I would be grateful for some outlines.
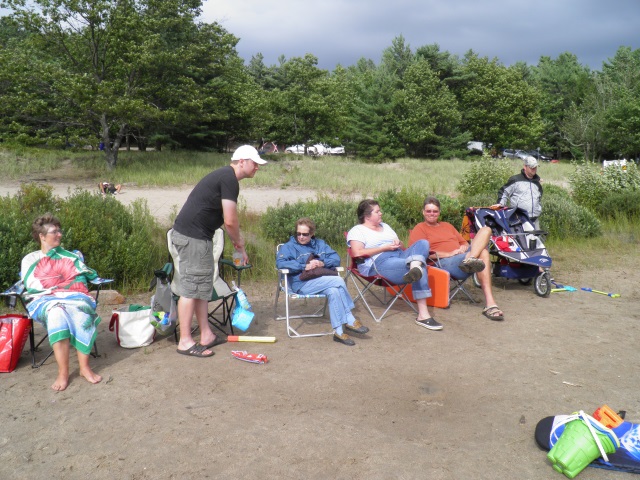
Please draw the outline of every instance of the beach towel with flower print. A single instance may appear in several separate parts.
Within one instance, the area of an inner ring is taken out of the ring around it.
[[[28,296],[33,299],[27,306],[30,317],[43,324],[47,329],[51,346],[59,340],[69,339],[72,346],[82,353],[89,354],[97,335],[97,326],[101,320],[96,311],[96,304],[93,298],[88,295],[88,281],[97,277],[97,273],[85,265],[79,256],[60,247],[52,248],[47,254],[32,253],[34,261],[24,273],[23,280]]]

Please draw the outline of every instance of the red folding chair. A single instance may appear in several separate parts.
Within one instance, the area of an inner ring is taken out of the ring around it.
[[[409,284],[396,284],[380,274],[366,276],[360,273],[357,267],[362,263],[368,256],[356,257],[352,255],[351,247],[347,244],[347,254],[348,258],[347,271],[345,278],[345,283],[350,277],[358,293],[354,301],[355,304],[360,299],[369,312],[373,319],[377,322],[381,322],[383,318],[395,303],[398,299],[402,299],[417,315],[417,311],[405,292],[405,290]],[[374,297],[386,308],[380,317],[376,317],[365,296],[366,293],[370,293]],[[383,287],[382,296],[376,293],[373,287]],[[348,233],[345,232],[345,239]]]

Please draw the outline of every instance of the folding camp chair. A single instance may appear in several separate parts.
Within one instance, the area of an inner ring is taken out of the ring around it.
[[[214,274],[213,277],[213,292],[209,303],[217,303],[214,309],[208,313],[208,320],[211,325],[226,335],[233,335],[235,334],[231,320],[231,316],[235,303],[237,292],[235,289],[231,289],[227,283],[223,278],[223,269],[227,267],[230,268],[236,272],[236,286],[240,288],[241,275],[242,271],[249,269],[253,265],[235,265],[232,261],[222,258],[222,254],[224,249],[224,232],[221,228],[215,231],[213,239]],[[179,330],[177,327],[174,334],[177,344],[179,339],[178,338]],[[170,260],[171,265],[170,269],[172,278],[173,272],[173,265]],[[166,265],[162,269],[167,269]]]
[[[20,280],[8,289],[0,294],[0,296],[7,298],[9,307],[13,309],[19,302],[27,313],[27,306],[30,301],[27,297],[23,282]],[[40,345],[48,338],[48,333],[45,331],[42,337],[36,343],[35,334],[35,324],[39,322],[34,322],[33,318],[29,317],[31,325],[29,336],[31,358],[32,360],[32,368],[38,368],[43,365],[46,360],[53,354],[53,350],[49,351],[43,359],[38,362],[36,360],[36,354],[39,350]],[[96,293],[95,297],[96,307],[97,308],[100,291],[103,285],[113,282],[113,279],[104,279],[99,277],[89,282]],[[94,342],[94,348],[91,354],[94,358],[98,356],[97,342]],[[81,252],[77,251],[73,252],[82,256]]]
[[[457,278],[450,274],[450,279],[453,284],[453,288],[450,288],[449,297],[449,302],[459,293],[464,294],[471,303],[478,303],[471,295],[464,285],[468,278],[472,278],[472,275],[465,276],[464,278]],[[438,268],[442,269],[438,255],[434,252],[436,259],[431,259],[429,263]]]
[[[297,338],[321,336],[333,334],[333,330],[317,333],[300,334],[297,330],[309,319],[325,317],[328,301],[327,296],[323,294],[314,294],[310,295],[298,294],[291,291],[288,277],[289,269],[277,269],[278,275],[278,283],[276,289],[274,311],[274,316],[275,320],[286,320],[287,332],[288,336],[292,338]],[[298,300],[304,300],[306,304],[309,299],[323,299],[322,304],[315,310],[310,313],[292,314],[290,302]],[[281,294],[284,298],[284,315],[278,315],[278,304]],[[300,324],[295,327],[292,325],[291,320],[301,320]],[[283,244],[279,244],[276,248],[276,257],[278,253]],[[338,272],[344,271],[343,267],[337,267]]]
[[[373,319],[377,322],[381,322],[383,318],[399,298],[402,299],[416,314],[417,311],[404,290],[411,284],[397,284],[377,273],[373,275],[366,276],[360,273],[357,266],[369,257],[353,257],[351,247],[347,245],[348,264],[345,282],[350,277],[358,293],[354,301],[355,304],[360,299],[369,312]],[[365,297],[366,293],[370,293],[386,308],[380,317],[376,317]],[[383,291],[381,296],[374,291],[373,287],[382,287]],[[344,233],[346,238],[347,232]]]
[[[470,276],[466,276],[463,278],[457,278],[451,275],[449,275],[451,283],[454,285],[449,288],[449,294],[448,303],[450,303],[457,294],[461,292],[467,297],[469,301],[473,303],[478,303],[471,295],[464,285],[466,281]],[[428,258],[428,266],[435,267],[441,270],[444,270],[441,265],[440,260],[436,252],[430,252],[430,257],[435,256],[435,258]],[[411,234],[412,230],[409,230],[409,237]]]

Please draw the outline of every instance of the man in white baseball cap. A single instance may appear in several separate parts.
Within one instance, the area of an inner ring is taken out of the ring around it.
[[[520,173],[509,178],[508,182],[498,191],[498,203],[494,207],[506,206],[508,202],[513,207],[517,207],[527,212],[529,218],[534,225],[536,229],[539,229],[539,222],[538,218],[541,213],[541,199],[543,191],[540,178],[537,174],[538,161],[533,156],[528,156],[524,158],[524,166]]]
[[[261,158],[257,150],[252,146],[248,145],[244,145],[237,148],[232,156],[231,161],[238,161],[242,159],[247,160],[251,160],[257,164],[262,165],[267,163],[267,161]]]
[[[244,145],[237,148],[232,156],[230,165],[215,170],[199,181],[190,194],[175,220],[173,227],[167,234],[169,250],[174,262],[174,276],[171,286],[172,292],[180,297],[178,304],[178,316],[180,327],[180,339],[177,351],[181,354],[198,357],[209,357],[214,355],[212,348],[226,340],[221,340],[212,332],[208,320],[208,302],[212,299],[215,265],[213,250],[221,251],[222,245],[213,243],[215,232],[222,227],[233,243],[235,250],[242,255],[242,265],[250,263],[245,248],[245,241],[240,231],[237,207],[239,192],[239,181],[254,176],[260,166],[268,162],[261,158],[255,148],[249,145]],[[201,335],[198,343],[192,337],[191,321],[195,313]],[[224,235],[219,234],[215,238],[224,241]]]

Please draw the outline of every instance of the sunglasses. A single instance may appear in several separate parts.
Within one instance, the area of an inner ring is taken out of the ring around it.
[[[297,232],[296,233],[297,236],[308,237],[312,234],[309,233]]]
[[[47,234],[53,234],[51,235],[61,234],[62,236],[63,232],[61,229],[60,229],[57,229],[49,231],[48,230]]]
[[[441,211],[437,210],[424,210],[425,213],[430,214],[437,214]]]

